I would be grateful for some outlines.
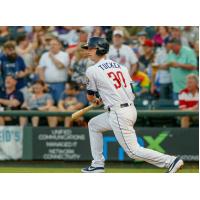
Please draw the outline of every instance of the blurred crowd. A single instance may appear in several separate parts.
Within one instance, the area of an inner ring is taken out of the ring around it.
[[[105,37],[110,44],[110,49],[107,57],[115,61],[128,68],[131,77],[134,83],[134,91],[136,98],[152,100],[163,99],[172,100],[179,103],[179,108],[186,110],[198,110],[198,97],[199,51],[199,31],[198,27],[187,26],[173,27],[162,26],[154,27],[150,26],[142,27],[133,27],[97,26],[95,27],[85,26],[14,26],[10,27],[6,26],[0,26],[0,111],[7,110],[18,110],[61,111],[61,112],[78,110],[88,105],[85,88],[86,82],[85,72],[87,68],[93,64],[87,57],[85,50],[81,49],[81,45],[87,42],[88,38],[95,36],[100,37]],[[29,119],[22,117],[18,118],[0,117],[0,125],[18,123],[24,126],[30,121],[34,127],[42,124],[43,119],[36,117]],[[68,127],[73,126],[70,118],[47,117],[48,126],[54,127],[61,123]],[[189,118],[186,117],[182,119],[182,127],[188,127],[190,122]],[[80,126],[86,126],[85,119],[81,118],[74,123]]]

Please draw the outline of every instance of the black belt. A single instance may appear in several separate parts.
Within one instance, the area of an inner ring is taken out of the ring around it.
[[[133,104],[125,103],[124,104],[120,104],[120,108],[127,107]],[[109,113],[111,110],[111,108],[109,106],[108,109]]]

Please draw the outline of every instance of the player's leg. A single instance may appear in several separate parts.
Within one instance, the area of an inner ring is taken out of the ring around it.
[[[111,125],[110,127],[108,116],[109,115],[106,111],[106,113],[101,114],[91,119],[88,124],[89,133],[91,150],[92,155],[93,159],[91,166],[91,167],[83,169],[82,172],[103,172],[104,170],[104,164],[105,160],[103,154],[103,136],[102,132],[109,130],[111,130]],[[101,170],[98,170],[99,169]]]
[[[117,139],[120,144],[124,149],[128,156],[134,159],[141,160],[143,160],[149,163],[159,167],[164,167],[169,168],[172,163],[174,162],[175,158],[174,156],[166,155],[159,152],[141,147],[138,143],[134,128],[133,127],[137,117],[137,113],[136,112],[135,107],[129,107],[121,109],[118,111],[111,111],[109,120],[110,120],[111,125]]]
[[[88,124],[90,140],[90,143],[92,155],[94,160],[92,162],[92,166],[104,166],[104,162],[105,160],[103,154],[103,136],[102,132],[104,132],[108,130],[111,130],[111,127],[109,123],[108,116],[108,112],[101,114],[91,119]]]

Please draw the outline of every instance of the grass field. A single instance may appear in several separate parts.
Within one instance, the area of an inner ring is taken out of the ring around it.
[[[44,162],[39,161],[21,162],[17,161],[19,162],[0,162],[0,173],[80,173],[81,168],[87,166],[88,163],[82,162],[61,162],[55,161],[51,162],[43,161]],[[116,163],[111,162],[113,163],[107,163],[106,168],[106,172],[109,173],[163,173],[167,170],[156,168],[154,167],[145,163]],[[186,163],[184,167],[185,168],[180,171],[180,173],[197,173],[199,172],[199,168],[198,163]]]

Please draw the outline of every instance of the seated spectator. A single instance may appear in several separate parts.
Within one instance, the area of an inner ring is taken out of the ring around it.
[[[60,41],[56,38],[53,38],[50,42],[50,49],[49,51],[44,53],[41,58],[39,64],[38,70],[39,70],[40,79],[42,80],[49,85],[50,90],[51,94],[54,99],[55,102],[57,103],[60,97],[60,94],[64,91],[66,80],[67,82],[67,69],[69,65],[69,57],[67,53],[68,52],[64,52],[60,49],[62,48]]]
[[[69,69],[68,74],[70,77],[69,81],[70,80],[77,83],[78,84],[82,86],[84,86],[85,83],[86,85],[86,78],[85,73],[87,68],[93,64],[91,60],[87,58],[87,52],[82,49],[81,47],[82,43],[80,43],[76,51],[74,56],[71,61],[71,65]]]
[[[146,73],[143,72],[138,69],[138,66],[136,70],[134,73],[131,78],[134,82],[134,94],[135,92],[136,96],[138,96],[142,98],[146,98],[148,96],[150,88],[150,80]]]
[[[43,81],[39,80],[33,85],[33,92],[30,96],[24,103],[21,107],[25,110],[29,110],[48,111],[54,111],[56,110],[54,106],[53,108],[53,100],[50,94],[46,93],[45,92],[45,84]],[[55,118],[57,117],[47,117],[48,123],[50,127],[55,127]],[[32,124],[35,128],[36,127],[39,125],[40,119],[39,117],[32,117]],[[23,118],[23,123],[24,125],[27,124],[27,118]]]
[[[199,89],[198,85],[199,81],[198,80],[198,76],[193,74],[191,74],[187,76],[187,81],[186,88],[180,91],[179,96],[179,107],[180,109],[185,111],[192,110],[198,110],[199,108]],[[181,118],[181,127],[183,128],[187,128],[190,126],[191,122],[194,119],[187,116],[185,116]],[[198,117],[196,120],[200,121],[199,120]]]
[[[0,93],[0,107],[4,109],[2,110],[19,110],[24,101],[23,95],[20,91],[16,89],[17,80],[15,76],[12,74],[7,74],[5,78],[5,89],[4,93],[2,90]],[[21,118],[9,117],[1,117],[0,115],[0,125],[22,125]]]
[[[109,52],[107,56],[108,56],[108,58],[128,68],[128,69],[131,76],[135,70],[138,61],[137,57],[131,48],[127,45],[123,44],[124,35],[122,30],[118,30],[116,29],[113,33],[113,45],[110,46]]]
[[[169,52],[167,59],[167,64],[164,66],[167,68],[169,67],[170,72],[172,80],[173,90],[173,96],[174,100],[178,100],[178,96],[179,92],[185,88],[186,84],[186,76],[192,73],[197,73],[197,60],[194,52],[190,47],[186,47],[182,45],[180,40],[176,39],[174,39],[170,42],[172,43],[172,51]]]
[[[9,41],[4,44],[4,53],[0,58],[0,72],[2,76],[4,82],[5,82],[5,78],[7,75],[8,74],[13,74],[17,79],[17,84],[16,89],[19,90],[19,89],[22,90],[27,86],[27,82],[26,79],[29,73],[28,69],[27,69],[25,64],[23,58],[17,55],[15,48],[15,44],[12,42]]]
[[[69,82],[71,83],[66,83],[65,91],[64,92],[61,96],[58,106],[59,110],[60,111],[64,112],[71,111],[79,110],[86,106],[88,103],[85,92],[83,91],[79,91],[78,86],[75,82]],[[70,117],[65,117],[64,123],[65,125],[65,127],[70,127],[73,125]],[[85,126],[85,123],[83,118],[79,118],[76,122],[79,125]]]

